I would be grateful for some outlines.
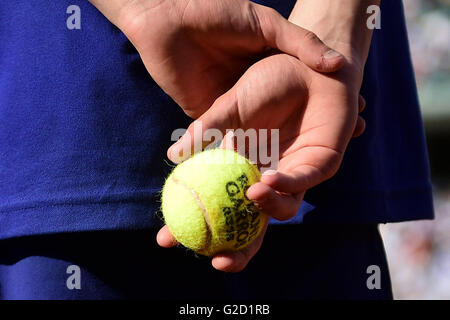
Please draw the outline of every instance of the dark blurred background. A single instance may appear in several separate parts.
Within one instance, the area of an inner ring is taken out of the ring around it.
[[[421,221],[382,225],[380,229],[383,235],[391,273],[395,299],[450,299],[450,0],[403,0],[407,20],[409,39],[419,93],[423,118],[426,131],[432,178],[436,219],[432,221]],[[383,13],[381,13],[381,27],[383,27],[382,20]]]

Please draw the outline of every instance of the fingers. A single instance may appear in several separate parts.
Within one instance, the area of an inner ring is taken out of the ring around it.
[[[313,33],[290,22],[283,17],[275,10],[271,8],[259,5],[255,5],[255,10],[263,36],[269,46],[280,50],[286,53],[297,57],[312,69],[321,72],[332,72],[338,70],[343,66],[345,59],[341,54],[333,50],[326,45]]]
[[[234,94],[234,88],[229,91],[217,99],[209,109],[189,126],[186,133],[173,145],[168,150],[167,155],[169,159],[175,163],[180,163],[188,158],[193,154],[201,151],[211,143],[217,143],[226,133],[226,129],[235,129],[238,125],[234,121],[237,113],[232,113],[237,110],[236,100]]]
[[[357,123],[354,132],[352,136],[354,138],[361,136],[364,132],[366,127],[366,123],[364,119],[363,118],[359,116],[357,120]]]
[[[359,113],[360,113],[364,110],[366,106],[366,102],[363,96],[361,95],[359,95],[358,100]]]
[[[242,250],[233,252],[226,252],[220,253],[215,255],[212,260],[212,264],[214,268],[220,271],[227,272],[237,272],[241,271],[246,267],[249,262],[258,251],[262,244],[266,230],[268,225],[269,219],[267,220],[264,227],[259,236],[248,246]]]
[[[359,116],[356,124],[355,129],[352,136],[354,138],[361,136],[364,132],[366,127],[366,123],[364,119],[360,116]],[[358,105],[359,113],[360,113],[364,110],[366,106],[366,102],[364,98],[360,95],[359,94]]]
[[[263,212],[266,212],[276,219],[282,221],[288,220],[295,216],[299,208],[303,198],[304,193],[298,194],[284,194],[277,192],[267,184],[263,183],[255,183],[247,191],[247,197],[254,202],[257,207]]]
[[[309,165],[303,165],[298,167],[295,171],[291,172],[288,174],[280,172],[269,176],[262,176],[261,181],[277,191],[286,193],[295,194],[303,192],[311,188],[316,185],[325,180],[325,176],[319,169]]]
[[[247,247],[242,250],[233,252],[226,252],[220,253],[214,256],[212,260],[212,264],[214,268],[220,271],[229,272],[238,272],[244,269],[253,256],[254,256],[261,246],[268,225],[269,219],[267,219],[263,228],[260,235]],[[168,248],[176,246],[178,243],[172,235],[169,230],[167,226],[162,227],[157,235],[157,242],[161,247]]]
[[[178,243],[171,233],[170,232],[167,226],[166,225],[162,228],[161,228],[157,235],[157,242],[161,247],[168,248],[176,246]]]
[[[304,164],[294,171],[288,174],[276,171],[272,173],[262,175],[261,182],[252,185],[247,191],[247,197],[254,202],[260,210],[269,214],[277,220],[284,221],[291,219],[296,215],[301,204],[306,190],[326,179],[325,174],[318,169],[312,167]]]
[[[307,190],[332,177],[338,170],[343,157],[343,152],[331,148],[326,146],[318,145],[310,145],[301,147],[297,150],[283,157],[278,167],[278,171],[268,171],[263,174],[261,178],[261,182],[269,186],[273,189],[282,194],[299,194]]]
[[[247,196],[262,210],[279,220],[287,220],[293,217],[297,212],[302,200],[305,191],[332,177],[336,172],[342,160],[343,153],[324,146],[309,146],[302,148],[289,156],[296,165],[289,168],[284,167],[284,172],[278,171],[267,171],[261,178],[261,182],[251,186],[247,192]],[[353,133],[353,137],[361,136],[365,129],[365,120],[359,116]],[[359,112],[363,111],[366,104],[364,98],[360,95],[358,103]],[[289,163],[289,158],[284,160]]]

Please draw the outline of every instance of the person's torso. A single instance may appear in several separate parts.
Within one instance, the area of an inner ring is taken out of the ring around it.
[[[171,135],[175,129],[186,128],[190,120],[150,77],[137,52],[124,35],[87,1],[79,1],[81,29],[70,29],[66,22],[75,12],[66,10],[74,3],[68,1],[26,0],[12,1],[0,2],[0,237],[31,233],[86,228],[86,220],[75,215],[83,211],[71,210],[77,206],[95,206],[101,211],[101,204],[124,206],[136,202],[149,207],[148,217],[155,214],[160,189],[171,168],[166,159],[166,150],[172,144]],[[363,136],[351,142],[340,170],[334,178],[308,192],[299,214],[292,222],[337,220],[378,222],[430,217],[428,164],[400,2],[390,0],[382,10],[382,29],[375,32],[362,91],[368,105],[363,114],[368,127]],[[108,223],[108,213],[102,214],[99,220],[92,212],[87,225],[92,229],[121,228],[128,219],[135,219],[136,225],[152,224],[160,220],[147,217],[140,222],[140,214],[130,215],[123,212],[114,218],[114,223]],[[412,213],[391,211],[389,197],[415,194],[416,190],[424,193],[422,210]],[[279,10],[286,17],[293,6],[294,1],[258,1]],[[59,215],[58,222],[45,224],[45,219],[52,221],[52,215]],[[57,223],[67,223],[65,228],[54,228]],[[35,227],[19,228],[31,221]],[[370,206],[379,199],[380,207]],[[358,212],[365,207],[366,213]]]

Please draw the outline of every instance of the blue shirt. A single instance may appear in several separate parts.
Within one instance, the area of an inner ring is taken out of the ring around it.
[[[22,0],[0,2],[0,238],[45,233],[91,230],[139,228],[162,225],[159,210],[159,192],[172,167],[165,156],[174,129],[187,127],[191,121],[182,111],[157,85],[148,74],[136,51],[124,35],[87,1],[71,1]],[[363,115],[367,123],[367,129],[363,136],[351,141],[341,168],[335,177],[308,192],[297,216],[287,223],[312,222],[381,222],[433,218],[428,160],[400,0],[382,1],[382,29],[375,31],[365,73],[362,94],[368,102]],[[74,4],[81,8],[81,30],[68,30],[66,8]],[[287,17],[295,1],[259,1],[278,10]]]

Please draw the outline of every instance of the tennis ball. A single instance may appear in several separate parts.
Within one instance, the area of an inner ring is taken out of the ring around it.
[[[251,185],[260,180],[260,173],[257,167],[245,158],[233,151],[224,149],[212,149],[197,154],[177,166],[168,177],[162,191],[162,210],[165,222],[173,236],[184,246],[202,255],[210,256],[222,251],[235,251],[246,247],[260,234],[267,220],[268,216],[259,211],[247,197],[246,192]]]

